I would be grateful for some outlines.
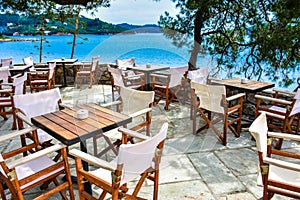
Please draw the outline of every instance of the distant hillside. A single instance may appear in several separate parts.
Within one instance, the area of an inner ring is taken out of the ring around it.
[[[40,34],[38,29],[40,26],[41,22],[37,19],[30,17],[21,16],[14,14],[13,15],[7,14],[0,14],[0,34],[5,35],[15,35],[19,34],[30,35],[35,35]],[[126,31],[130,30],[119,26],[108,23],[102,21],[97,18],[95,19],[91,19],[81,16],[79,20],[79,28],[78,32],[81,34],[114,34]],[[45,30],[47,34],[51,35],[56,34],[68,34],[73,32],[75,26],[74,19],[70,19],[64,22],[52,20],[48,20],[45,26]]]
[[[138,25],[133,25],[125,23],[116,25],[99,20],[99,18],[92,19],[81,16],[79,19],[79,27],[78,34],[114,34],[123,32],[128,34],[141,33],[159,33],[161,32],[158,26],[154,24],[148,24],[140,26]],[[0,14],[0,35],[9,35],[7,36],[16,35],[38,35],[40,34],[39,30],[41,22],[37,19],[32,17],[26,17],[21,15],[13,14]],[[61,34],[72,34],[75,26],[74,19],[69,19],[64,22],[53,20],[48,20],[45,26],[45,32],[50,35]]]
[[[153,24],[148,24],[140,26],[141,25],[132,25],[127,23],[123,23],[121,24],[117,24],[117,26],[127,29],[135,31],[137,33],[161,33],[161,31],[159,27],[157,25]]]

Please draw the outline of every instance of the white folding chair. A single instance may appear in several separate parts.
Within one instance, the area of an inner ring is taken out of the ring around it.
[[[12,127],[13,130],[17,128],[16,121],[15,108],[14,110],[13,97],[14,95],[18,95],[25,94],[26,92],[26,88],[27,74],[26,72],[22,75],[18,75],[11,78],[11,83],[6,82],[1,84],[0,85],[0,110],[0,115],[6,120],[8,119],[6,115],[7,114],[12,114],[13,118],[13,122]],[[11,110],[6,110],[6,108],[10,109]]]
[[[273,149],[272,142],[273,139],[280,139],[284,138],[290,140],[300,142],[300,138],[299,135],[285,134],[287,133],[269,132],[268,127],[266,113],[263,111],[255,120],[249,128],[249,130],[253,137],[255,138],[258,155],[258,174],[257,183],[259,186],[263,186],[263,199],[268,200],[272,198],[274,194],[278,194],[288,196],[293,198],[300,199],[300,166],[299,164],[300,154],[296,152],[293,152],[288,149],[283,150],[279,150]]]
[[[275,97],[271,97],[260,95],[254,95],[257,100],[256,111],[255,117],[259,116],[259,113],[263,111],[266,113],[268,121],[268,128],[273,129],[286,133],[291,133],[298,134],[300,127],[300,89],[298,89],[296,93],[293,93],[294,96],[292,101],[290,101],[278,98],[278,90],[275,94]],[[266,106],[261,103],[265,101],[271,102],[272,106]],[[277,148],[280,149],[282,144],[282,139],[280,139],[277,145]]]
[[[95,80],[98,70],[99,63],[100,57],[98,56],[99,57],[94,57],[92,58],[92,62],[89,67],[85,66],[85,63],[83,63],[83,67],[76,73],[76,84],[79,84],[81,86],[83,82],[87,79],[89,80],[89,88],[92,88],[92,84],[96,81]]]
[[[198,109],[201,116],[205,121],[206,123],[205,125],[196,131],[196,112],[194,113],[193,120],[193,133],[195,134],[200,132],[205,129],[211,128],[222,142],[225,146],[227,142],[227,127],[233,132],[236,137],[240,137],[242,115],[243,99],[246,93],[240,93],[226,98],[226,91],[225,86],[208,85],[194,82],[192,80],[191,84],[192,92],[199,98],[200,102]],[[222,120],[223,125],[222,129],[222,134],[215,125]],[[236,103],[231,105],[229,102],[233,102],[236,99]],[[235,129],[234,123],[237,127]],[[236,114],[236,116],[232,115]]]
[[[114,102],[115,98],[114,93],[117,92],[120,94],[120,87],[128,87],[134,89],[142,88],[144,85],[144,83],[143,78],[142,80],[140,76],[138,80],[137,81],[136,77],[131,77],[125,76],[122,74],[122,70],[117,68],[113,68],[109,66],[108,65],[108,70],[111,76],[112,94],[112,99]]]
[[[101,106],[108,107],[117,106],[117,110],[122,113],[126,114],[132,117],[132,122],[126,126],[128,128],[134,131],[143,132],[145,131],[146,135],[150,136],[151,113],[153,105],[154,97],[154,91],[140,91],[129,88],[121,87],[120,90],[120,100],[103,105]],[[94,156],[100,157],[106,153],[111,149],[117,155],[117,148],[121,143],[122,136],[120,132],[116,129],[109,131],[94,137],[93,139],[94,147]],[[108,145],[108,147],[104,148],[100,144],[101,152],[98,151],[98,144],[97,140],[103,137]]]
[[[36,93],[32,93],[23,95],[17,95],[13,96],[14,106],[16,110],[16,113],[18,121],[18,128],[20,129],[24,128],[23,122],[30,126],[34,126],[31,122],[31,118],[48,113],[57,111],[59,107],[59,103],[61,103],[61,97],[60,92],[58,87],[54,89],[47,90]],[[41,146],[48,146],[51,141],[54,138],[44,131],[38,128],[38,139]]]
[[[139,133],[125,129],[121,129],[123,135],[129,135],[145,140],[134,144],[122,144],[119,149],[119,153],[116,159],[111,162],[108,162],[75,149],[70,150],[69,154],[75,157],[77,175],[78,179],[78,185],[79,195],[81,198],[92,199],[92,197],[84,191],[83,184],[84,180],[90,182],[103,190],[100,196],[103,200],[107,193],[112,195],[111,199],[114,200],[125,197],[129,199],[140,199],[137,194],[146,178],[154,182],[153,199],[158,199],[159,168],[165,138],[167,134],[168,124],[164,123],[159,133],[150,138],[144,135],[140,135]],[[128,190],[126,183],[131,182],[140,176],[140,178],[131,194],[126,193]],[[97,170],[85,171],[82,167],[82,161],[86,161]]]
[[[30,89],[31,93],[35,91],[38,92],[41,90],[48,90],[55,87],[55,75],[56,63],[54,62],[52,63],[48,63],[48,68],[44,68],[44,71],[41,70],[37,71],[32,71],[29,73],[29,77]]]
[[[0,154],[0,195],[3,200],[10,199],[24,199],[24,193],[38,186],[45,190],[40,194],[30,198],[41,199],[45,199],[59,192],[61,195],[62,199],[67,200],[68,198],[64,190],[68,188],[70,199],[75,199],[74,196],[69,167],[66,146],[61,144],[57,144],[45,149],[37,151],[34,153],[28,154],[32,149],[36,150],[38,145],[37,141],[35,141],[25,146],[21,146],[16,143],[8,150],[3,150]],[[27,133],[31,134],[37,127],[29,127],[31,128],[24,129],[0,136],[0,143],[6,143],[11,140],[17,140],[13,138],[19,137],[24,138]],[[67,181],[58,181],[59,175],[65,175]],[[2,183],[5,183],[9,192],[5,192],[6,188],[4,188]],[[55,183],[48,188],[50,182]]]
[[[188,66],[184,66],[182,67],[174,68],[170,68],[170,73],[167,75],[155,74],[151,74],[152,80],[152,89],[158,97],[155,101],[156,105],[163,98],[167,99],[165,105],[164,109],[168,111],[169,104],[176,98],[178,98],[178,94],[181,89],[183,89],[183,99],[182,103],[185,103],[185,99],[186,95],[185,86],[184,82],[185,82],[184,74],[188,71]]]
[[[4,67],[12,65],[12,57],[8,57],[10,58],[2,58],[1,61],[1,67]]]
[[[188,81],[191,82],[191,81],[203,84],[207,84],[208,80],[209,72],[208,73],[208,68],[200,68],[196,70],[192,70],[188,71]],[[199,100],[193,96],[191,95],[194,93],[190,92],[190,118],[192,119],[194,115],[194,112],[197,112],[197,109],[199,105]]]

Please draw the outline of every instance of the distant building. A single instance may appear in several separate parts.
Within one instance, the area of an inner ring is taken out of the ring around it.
[[[44,34],[47,35],[52,31],[46,31],[48,30],[44,31]]]
[[[15,24],[11,23],[7,23],[6,26],[8,27],[9,26],[13,26]]]

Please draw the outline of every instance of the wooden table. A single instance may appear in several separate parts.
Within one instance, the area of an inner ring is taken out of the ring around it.
[[[78,59],[56,59],[49,61],[46,63],[55,62],[57,63],[55,64],[62,64],[63,70],[63,82],[62,87],[66,87],[67,85],[66,75],[66,71],[65,64],[71,64],[75,63]],[[75,71],[73,68],[73,72],[75,73]]]
[[[167,70],[171,68],[167,66],[154,65],[150,65],[150,67],[145,66],[147,65],[141,65],[143,66],[139,66],[128,68],[129,69],[135,71],[141,72],[145,74],[146,78],[146,83],[145,83],[147,87],[149,85],[151,81],[150,80],[150,74],[156,71],[158,71]]]
[[[262,82],[253,80],[249,80],[245,83],[241,83],[241,78],[230,78],[230,79],[214,81],[213,83],[224,85],[229,89],[235,89],[246,92],[253,93],[259,92],[269,88],[273,88],[275,85],[274,83],[266,82]]]
[[[28,71],[30,67],[33,67],[30,65],[13,65],[13,67],[3,66],[5,67],[0,67],[0,71],[9,70],[12,76],[17,74],[19,73],[23,74],[24,72]]]
[[[154,65],[150,65],[150,67],[145,66],[147,65],[141,65],[143,66],[138,66],[130,68],[127,68],[134,71],[143,72],[145,74],[146,78],[147,84],[150,83],[150,74],[156,71],[158,71],[167,70],[171,68],[167,66]]]
[[[66,108],[60,111],[57,111],[53,113],[46,114],[32,118],[32,123],[36,126],[42,129],[64,144],[68,146],[72,145],[76,143],[80,142],[80,147],[82,151],[87,152],[86,143],[87,139],[102,133],[124,125],[131,122],[133,120],[130,116],[113,111],[102,107],[95,104],[84,104],[86,105],[77,106],[73,108]],[[82,120],[76,119],[76,111],[80,109],[85,109],[89,111],[89,117]],[[91,192],[90,186],[86,185],[85,186],[86,191]],[[88,169],[87,163],[83,163],[83,168]]]
[[[272,88],[276,85],[273,83],[267,82],[263,82],[252,80],[247,80],[246,84],[241,82],[242,79],[240,78],[229,78],[231,79],[221,80],[215,80],[211,83],[214,84],[225,85],[227,94],[234,94],[237,92],[235,91],[241,92],[245,92],[246,96],[244,101],[248,103],[253,104],[252,102],[248,100],[248,96],[251,92],[252,94],[255,93],[260,92],[266,89]],[[243,116],[243,121],[248,122],[241,125],[244,127],[248,127],[250,125],[247,123],[252,123],[254,118],[252,116],[248,116],[248,118],[244,117]],[[243,111],[244,113],[244,108]]]

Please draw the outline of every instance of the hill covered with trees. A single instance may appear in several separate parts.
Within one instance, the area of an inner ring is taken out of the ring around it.
[[[0,14],[0,33],[3,35],[8,35],[8,36],[16,34],[32,35],[36,35],[40,34],[41,27],[46,33],[51,35],[56,34],[66,34],[74,32],[75,24],[75,19],[69,19],[63,22],[59,21],[51,20],[44,20],[42,21],[37,18],[29,17],[21,15],[13,14]],[[79,25],[78,34],[114,34],[126,31],[130,31],[131,27],[127,28],[116,25],[109,23],[104,22],[98,19],[99,18],[91,19],[87,18],[83,16],[80,16],[79,21]]]

